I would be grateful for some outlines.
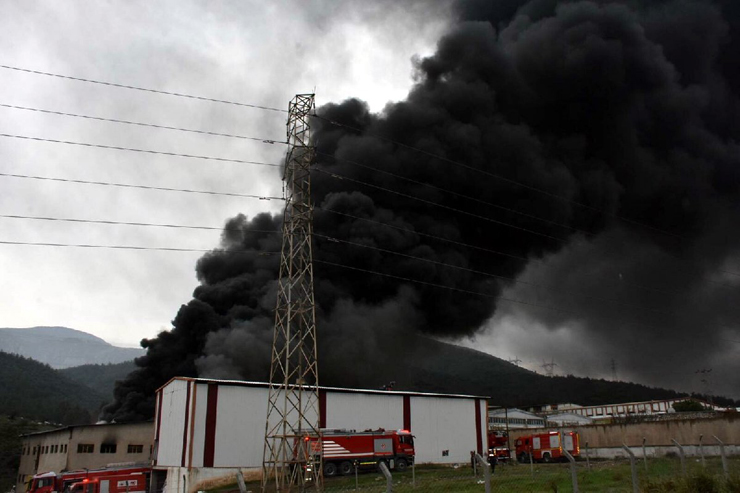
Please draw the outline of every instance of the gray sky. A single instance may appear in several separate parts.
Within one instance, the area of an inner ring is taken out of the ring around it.
[[[193,2],[183,0],[152,2],[25,2],[6,2],[1,22],[3,65],[286,109],[294,94],[316,90],[318,105],[355,96],[365,99],[378,112],[387,101],[403,99],[412,83],[411,56],[431,54],[448,18],[444,4],[433,8],[422,3],[364,2],[245,1]],[[188,301],[195,286],[194,265],[201,253],[183,253],[0,245],[0,327],[62,325],[86,331],[120,345],[137,345],[139,340],[168,328],[180,304]],[[282,196],[280,178],[276,168],[83,147],[2,137],[0,141],[0,173],[276,196]],[[159,95],[0,69],[5,94],[3,104],[280,140],[285,138],[285,114]],[[221,227],[226,219],[240,212],[280,211],[282,202],[96,186],[0,177],[0,214],[176,224]],[[1,107],[0,133],[274,163],[280,162],[285,146],[58,116]],[[0,218],[0,241],[104,244],[208,249],[218,245],[219,231],[209,231],[66,223]]]
[[[366,100],[373,111],[381,111],[386,102],[404,99],[413,82],[412,57],[430,55],[451,18],[446,1],[224,1],[30,2],[4,1],[0,64],[78,77],[286,109],[294,94],[316,90],[318,105],[355,96]],[[180,305],[189,301],[196,282],[194,266],[201,253],[114,250],[0,245],[0,327],[61,325],[89,332],[116,344],[131,346],[168,328]],[[280,175],[273,167],[154,155],[0,137],[0,173],[273,196],[282,196]],[[285,114],[135,91],[0,69],[4,104],[278,140],[285,139]],[[0,214],[220,227],[237,213],[280,212],[283,202],[61,183],[0,176]],[[0,133],[279,164],[285,149],[282,145],[93,121],[0,107]],[[551,328],[520,310],[500,310],[476,338],[461,343],[506,359],[518,357],[524,366],[537,370],[548,356],[560,363],[555,372],[611,378],[611,359],[615,359],[619,378],[630,380],[629,357],[618,352],[589,351],[590,347],[609,347],[593,332],[574,326]],[[219,231],[67,223],[0,218],[0,241],[73,243],[209,249],[218,245]],[[737,345],[730,345],[714,364],[735,368]],[[683,390],[707,391],[697,379],[681,377]],[[563,250],[552,264],[581,254]],[[637,381],[657,382],[643,372]],[[714,391],[733,392],[729,384]]]

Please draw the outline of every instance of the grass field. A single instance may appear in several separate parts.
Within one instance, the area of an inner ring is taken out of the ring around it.
[[[679,458],[649,459],[647,474],[644,468],[644,463],[638,460],[637,466],[640,491],[646,493],[740,493],[740,457],[729,459],[730,478],[724,478],[720,458],[707,458],[705,470],[698,459],[686,459],[687,476],[683,478]],[[498,465],[491,480],[492,492],[531,493],[572,492],[571,473],[569,464],[535,464],[532,472],[529,464],[519,465]],[[393,492],[408,492],[434,493],[439,492],[483,492],[485,487],[482,474],[474,476],[469,463],[458,467],[420,465],[416,467],[415,474],[411,471],[393,474]],[[580,493],[632,493],[631,471],[629,461],[592,461],[588,470],[585,461],[577,463],[578,484]],[[357,476],[326,478],[324,484],[324,492],[365,491],[385,492],[386,480],[378,473],[362,473]],[[247,483],[247,489],[253,492],[259,491],[259,483]]]

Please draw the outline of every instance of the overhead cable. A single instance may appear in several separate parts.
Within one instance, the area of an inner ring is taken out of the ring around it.
[[[172,156],[215,161],[276,167],[280,167],[283,165],[277,164],[251,161],[218,157],[186,154],[124,147],[88,143],[27,136],[10,134],[0,133],[2,137],[63,144],[116,150]]]
[[[123,124],[171,130],[214,136],[256,141],[268,144],[288,144],[288,142],[284,141],[239,135],[198,130],[147,123],[116,119],[112,119],[79,114],[71,113],[35,108],[0,103],[0,107],[43,113],[48,114],[86,119]]]
[[[284,113],[288,113],[288,110],[260,105],[237,102],[187,94],[134,86],[95,80],[59,74],[28,69],[20,67],[5,65],[0,65],[0,68],[34,74],[95,84],[160,94],[203,101],[220,103]]]
[[[406,144],[397,141],[389,138],[378,135],[366,133],[364,135],[372,138],[390,143],[447,163],[482,174],[525,189],[596,212],[603,214],[607,216],[669,236],[679,239],[686,240],[684,236],[661,229],[651,225],[615,214],[607,211],[557,194],[504,176],[500,174],[478,168],[447,157]],[[363,133],[363,130],[352,126],[340,123],[322,116],[316,113],[313,116],[332,125],[346,128],[355,132]]]
[[[164,187],[108,182],[82,180],[20,174],[0,172],[0,177],[8,177],[24,179],[28,179],[78,184],[105,186],[127,188],[188,193],[246,198],[253,198],[261,200],[284,200],[284,197],[272,196],[265,196],[253,194],[247,194],[228,192],[207,191],[201,190],[183,189]]]

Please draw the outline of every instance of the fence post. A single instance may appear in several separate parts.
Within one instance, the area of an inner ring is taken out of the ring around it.
[[[533,457],[533,450],[532,445],[530,445],[529,450],[529,457],[531,473],[531,475],[534,479]]]
[[[239,469],[236,476],[237,478],[237,482],[239,489],[240,493],[247,493],[246,485],[244,479],[241,469]]]
[[[633,493],[639,493],[637,473],[636,468],[635,455],[627,445],[623,443],[623,449],[629,454],[631,467],[632,483],[633,489]]]
[[[476,462],[480,462],[480,463],[483,468],[485,484],[485,493],[491,493],[491,482],[490,465],[481,455],[476,453],[475,456]]]
[[[679,451],[680,460],[682,472],[683,475],[686,475],[685,459],[684,454],[684,450],[681,444],[678,443],[675,439],[671,439],[671,440],[677,447]]]
[[[570,464],[572,480],[573,489],[573,493],[579,493],[577,475],[575,460],[574,458],[567,450],[563,449],[563,452],[569,460]]]
[[[183,475],[183,493],[187,493],[187,482],[186,477],[187,476]]]
[[[705,458],[703,448],[703,434],[700,434],[699,441],[699,449],[701,458],[702,468],[706,470]]]
[[[729,476],[729,472],[725,451],[724,444],[718,437],[714,436],[713,436],[718,443],[719,443],[723,469],[725,474],[725,476]]]
[[[646,437],[643,437],[642,442],[642,447],[644,462],[645,471],[647,474],[648,470],[648,464],[646,450],[645,443],[646,445]]]
[[[386,480],[386,493],[392,493],[392,477],[390,472],[385,462],[383,461],[378,462],[381,473],[385,476]]]
[[[588,441],[586,441],[585,444],[586,459],[587,465],[587,469],[590,470],[590,466],[589,449]]]

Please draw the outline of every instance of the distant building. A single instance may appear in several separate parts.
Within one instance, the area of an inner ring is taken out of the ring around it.
[[[516,408],[510,408],[506,409],[498,408],[489,408],[488,413],[488,425],[489,429],[498,429],[502,430],[511,429],[540,428],[545,426],[545,420],[542,416]]]
[[[141,423],[82,425],[65,427],[47,431],[22,435],[22,447],[16,487],[17,492],[25,492],[25,484],[33,475],[43,472],[57,472],[104,467],[111,464],[126,463],[149,464],[153,449],[154,424],[150,422]]]
[[[570,412],[564,412],[562,413],[552,414],[547,416],[547,420],[548,426],[555,426],[559,427],[568,426],[579,426],[588,425],[593,423],[593,419]]]
[[[607,421],[613,418],[617,418],[633,416],[644,416],[657,415],[675,412],[672,406],[677,403],[692,400],[697,401],[706,407],[713,410],[720,411],[725,409],[687,396],[682,398],[622,403],[591,406],[580,406],[576,404],[560,404],[537,406],[528,409],[531,411],[537,413],[547,414],[552,411],[566,411],[569,413],[592,419],[594,422]]]

